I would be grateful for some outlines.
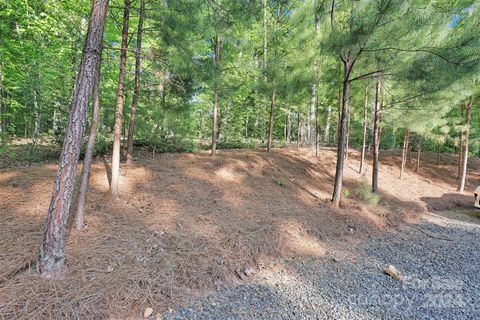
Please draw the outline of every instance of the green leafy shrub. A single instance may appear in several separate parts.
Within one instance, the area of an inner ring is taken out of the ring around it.
[[[198,151],[199,147],[198,143],[192,140],[186,139],[173,139],[157,140],[153,141],[145,139],[146,140],[135,140],[134,144],[137,147],[145,148],[149,150],[155,150],[156,153],[174,153],[193,152]]]
[[[367,180],[363,180],[360,185],[356,189],[356,194],[363,200],[369,204],[373,205],[377,205],[380,201],[380,199],[381,199],[379,195],[372,192],[371,187]]]

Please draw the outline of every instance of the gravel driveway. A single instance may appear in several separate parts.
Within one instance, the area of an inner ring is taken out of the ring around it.
[[[480,319],[480,252],[478,248],[480,241],[480,218],[453,212],[442,212],[423,216],[421,224],[404,226],[400,231],[391,232],[379,238],[372,239],[356,245],[344,245],[341,249],[329,250],[326,256],[286,260],[281,262],[282,267],[275,271],[261,272],[254,276],[252,281],[230,288],[221,290],[187,307],[163,314],[163,319]],[[381,272],[391,263],[402,273],[403,281],[399,282]]]

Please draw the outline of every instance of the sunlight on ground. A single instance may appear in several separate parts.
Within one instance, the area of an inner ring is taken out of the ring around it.
[[[381,166],[380,183],[386,214],[376,207],[358,201],[353,195],[361,177],[356,171],[358,160],[357,154],[351,151],[345,177],[345,185],[351,192],[351,198],[345,197],[345,206],[337,210],[331,209],[330,202],[335,154],[334,150],[323,150],[320,158],[315,158],[308,149],[276,149],[268,158],[263,151],[251,150],[226,152],[216,157],[202,154],[165,154],[153,160],[138,161],[132,166],[122,166],[120,180],[120,200],[112,200],[109,190],[108,176],[111,172],[108,163],[96,162],[92,169],[92,178],[87,200],[86,217],[87,230],[72,231],[67,241],[67,252],[70,269],[67,276],[71,282],[55,289],[61,299],[44,303],[51,297],[50,286],[20,275],[10,281],[0,292],[0,297],[11,304],[10,315],[24,307],[32,316],[42,308],[75,308],[82,314],[98,314],[103,310],[120,313],[135,309],[149,298],[158,309],[182,300],[194,290],[213,290],[217,284],[229,283],[235,269],[247,267],[258,268],[264,262],[266,273],[270,267],[269,263],[282,264],[282,259],[293,261],[304,259],[328,259],[331,252],[340,255],[336,240],[346,245],[406,221],[402,210],[420,211],[425,203],[443,198],[452,186],[439,178],[439,186],[430,184],[419,175],[412,173],[402,181],[398,180],[398,169]],[[56,166],[48,165],[42,167],[6,170],[0,173],[0,189],[2,196],[0,215],[3,237],[0,258],[0,274],[14,270],[37,256],[44,221],[51,195]],[[300,277],[290,270],[285,270],[283,275],[291,287],[304,286]],[[278,284],[278,273],[273,273],[265,285]],[[90,298],[82,307],[74,303],[85,296]],[[446,203],[456,205],[459,200],[446,197]],[[323,301],[319,301],[319,309],[323,308]],[[123,301],[120,306],[113,301]],[[79,290],[70,290],[73,285]]]
[[[428,212],[421,218],[424,220],[433,224],[443,227],[451,228],[451,225],[455,225],[465,227],[476,228],[480,228],[480,224],[474,223],[475,222],[461,221],[462,220],[448,218],[436,213]],[[466,210],[456,209],[454,210],[448,210],[451,212],[455,212],[456,214],[467,215],[473,218],[480,218],[480,210],[478,211]]]
[[[294,255],[309,256],[314,256],[319,257],[324,255],[326,251],[322,245],[318,241],[315,237],[308,234],[304,228],[299,222],[295,221],[285,221],[280,223],[279,227],[280,234],[282,234],[284,238],[283,243],[282,243],[285,247],[287,252]]]
[[[7,183],[12,181],[18,177],[19,175],[18,173],[13,171],[10,172],[6,171],[2,171],[4,172],[0,172],[0,183]]]
[[[215,172],[215,175],[219,178],[223,179],[224,180],[235,182],[239,182],[240,178],[239,176],[234,173],[230,170],[226,168],[221,168]]]

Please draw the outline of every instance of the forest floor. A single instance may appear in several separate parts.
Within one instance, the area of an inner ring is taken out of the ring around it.
[[[473,188],[480,183],[480,160],[469,160],[468,185],[464,196],[456,193],[456,156],[442,155],[438,166],[434,155],[424,154],[419,172],[414,174],[415,158],[407,167],[403,180],[398,180],[400,159],[398,152],[382,150],[380,174],[380,201],[377,205],[366,188],[371,172],[370,161],[366,173],[358,174],[358,152],[352,151],[346,164],[344,200],[338,210],[330,206],[336,151],[323,147],[317,159],[311,149],[276,148],[268,157],[263,150],[228,150],[213,158],[206,153],[149,155],[145,153],[131,166],[122,166],[120,200],[112,200],[109,191],[110,168],[108,159],[100,159],[94,164],[86,214],[86,230],[71,230],[67,243],[67,269],[57,280],[46,280],[37,276],[34,265],[42,235],[43,224],[50,199],[56,166],[51,164],[0,170],[0,319],[56,319],[141,318],[146,307],[155,309],[152,317],[181,319],[322,318],[345,318],[418,317],[422,318],[439,315],[427,308],[406,308],[392,299],[402,299],[408,306],[434,298],[443,299],[453,318],[461,318],[459,303],[469,303],[472,290],[478,297],[479,283],[473,279],[479,260],[475,247],[479,240],[478,217],[472,215]],[[390,264],[395,265],[406,278],[399,284],[382,272]],[[445,281],[454,288],[445,295],[437,290],[410,296],[425,287],[437,288]],[[384,308],[390,301],[395,308]],[[471,314],[479,309],[464,309]],[[370,294],[370,301],[361,299]],[[466,294],[459,298],[451,294]]]

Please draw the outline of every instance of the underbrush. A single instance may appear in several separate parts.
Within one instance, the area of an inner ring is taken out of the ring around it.
[[[366,180],[362,180],[360,184],[356,189],[355,192],[358,197],[359,197],[368,204],[376,206],[380,202],[381,198],[379,195],[372,192],[371,187],[368,181]]]
[[[175,153],[194,152],[200,149],[198,142],[192,140],[184,139],[169,139],[157,141],[152,141],[140,139],[139,140],[135,140],[134,144],[136,147],[140,147],[156,153]]]
[[[34,163],[45,163],[58,161],[61,153],[61,142],[52,138],[42,137],[42,142],[32,146],[31,139],[25,139],[21,141],[17,141],[5,147],[0,147],[0,168],[4,168],[30,165]],[[202,141],[187,139],[173,139],[169,139],[153,141],[145,139],[138,139],[134,141],[135,148],[145,150],[154,154],[169,153],[189,153],[201,150],[210,150],[211,146],[209,141]],[[265,148],[266,144],[256,139],[240,140],[218,141],[217,145],[217,149],[221,150],[234,149],[244,149]],[[95,145],[94,156],[102,156],[111,153],[113,146],[112,136],[99,133]],[[85,146],[89,135],[85,135],[80,154],[80,160],[83,160],[85,153]],[[287,147],[284,141],[275,141],[274,147],[279,148]],[[126,150],[126,140],[122,140],[121,144]]]
[[[261,143],[257,141],[251,140],[242,140],[240,141],[222,141],[218,142],[218,148],[221,149],[237,149],[250,148],[263,147],[266,145],[263,143]],[[210,146],[207,147],[210,148]]]
[[[217,143],[218,149],[247,149],[262,148],[266,148],[267,146],[266,142],[261,141],[257,139],[251,139],[247,140],[243,139],[244,140],[238,140],[218,141]],[[274,141],[273,147],[277,148],[281,148],[286,147],[285,141]],[[205,149],[210,149],[210,145],[205,145]]]
[[[33,148],[31,144],[25,144],[21,145],[11,145],[4,147],[0,148],[0,168],[14,167],[19,165],[23,165],[35,163],[39,163],[57,161],[59,158],[61,152],[60,148],[53,145],[39,145],[33,146]]]

